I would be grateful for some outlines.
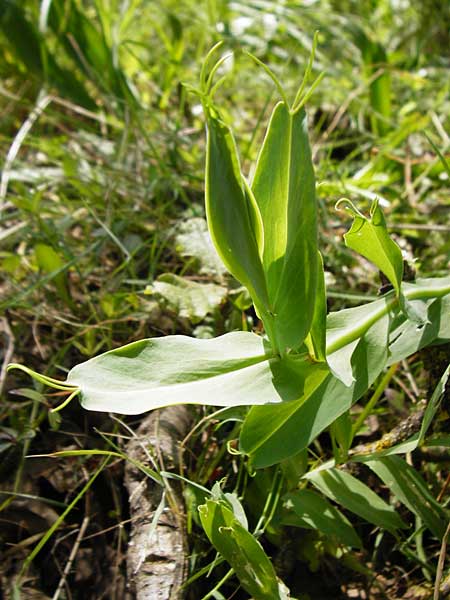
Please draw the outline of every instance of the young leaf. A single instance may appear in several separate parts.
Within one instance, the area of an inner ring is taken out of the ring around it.
[[[319,494],[310,490],[300,490],[295,492],[287,494],[283,497],[283,505],[284,511],[281,518],[282,524],[300,527],[316,529],[329,536],[335,537],[342,543],[350,547],[362,548],[361,540],[348,520],[340,511]]]
[[[286,598],[278,583],[275,571],[270,561],[259,542],[243,526],[223,501],[208,499],[205,504],[199,507],[200,519],[204,530],[211,543],[226,561],[230,564],[244,589],[256,600],[282,600]]]
[[[429,492],[425,482],[417,471],[398,456],[389,456],[365,462],[385,484],[399,500],[412,512],[417,515],[436,537],[442,540],[448,519],[448,513],[440,506]]]
[[[366,520],[393,533],[405,525],[394,509],[385,502],[366,485],[345,471],[334,468],[313,471],[305,476],[313,485],[329,498]]]
[[[169,405],[187,403],[220,406],[234,406],[254,404],[277,403],[298,399],[313,378],[324,378],[328,370],[322,363],[312,363],[305,357],[279,359],[266,349],[267,343],[259,336],[246,332],[235,332],[213,339],[198,339],[181,336],[172,336],[142,340],[105,353],[75,367],[69,372],[68,383],[79,388],[81,404],[87,409],[92,410],[118,412],[124,414],[136,414]]]
[[[284,102],[279,102],[274,109],[257,163],[252,188],[260,211],[264,229],[263,263],[271,309],[274,314],[274,333],[277,346],[282,349],[299,347],[309,332],[312,323],[317,285],[317,209],[315,195],[315,180],[308,138],[306,114],[303,109],[293,115]]]
[[[378,203],[378,200],[374,200],[370,210],[370,219],[368,219],[358,211],[351,205],[348,205],[348,209],[353,213],[354,220],[350,229],[344,236],[346,245],[360,254],[369,260],[383,272],[392,284],[396,292],[397,296],[400,296],[400,288],[403,275],[403,260],[400,248],[391,238],[388,233],[384,216]]]
[[[212,239],[219,254],[228,270],[244,285],[248,288],[253,300],[260,310],[268,310],[269,302],[265,278],[260,256],[263,244],[263,232],[260,213],[252,194],[246,185],[241,174],[236,146],[230,128],[223,123],[213,109],[208,109],[207,118],[208,131],[207,142],[205,197],[207,220]]]
[[[436,287],[436,299],[432,300],[418,299],[409,302],[415,309],[426,315],[426,325],[419,330],[413,321],[402,318],[396,321],[391,333],[390,355],[388,361],[388,366],[432,343],[442,343],[450,339],[450,320],[448,316],[450,312],[450,296],[449,291],[443,298]],[[413,292],[418,289],[427,290],[432,294],[438,281],[443,287],[447,286],[450,290],[450,277],[442,278],[417,280],[416,284],[403,284],[404,293]]]

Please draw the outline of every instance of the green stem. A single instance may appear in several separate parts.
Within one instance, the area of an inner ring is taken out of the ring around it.
[[[219,68],[228,60],[233,56],[232,51],[219,59],[213,67],[210,72],[205,83],[205,94],[212,96],[210,92],[211,90],[214,77]]]
[[[51,410],[50,412],[55,413],[60,411],[64,408],[71,402],[73,398],[77,396],[81,391],[79,388],[76,388],[61,404]]]
[[[13,492],[0,506],[0,512],[4,511],[14,500],[21,486],[23,470],[26,457],[28,453],[31,443],[31,438],[27,438],[24,442],[21,456],[14,481]],[[34,430],[40,404],[40,400],[33,400],[32,408],[29,420],[30,425]]]
[[[292,110],[295,111],[297,106],[302,102],[302,96],[305,88],[308,82],[313,66],[316,48],[317,48],[319,31],[317,29],[314,34],[311,52],[301,85],[298,90],[292,106]]]
[[[254,530],[253,535],[254,537],[258,537],[263,533],[270,523],[272,519],[278,503],[282,484],[282,477],[279,470],[277,470],[273,479],[270,491],[268,495],[262,512],[258,522]]]
[[[269,67],[254,55],[247,51],[243,52],[248,56],[257,64],[263,69],[272,80],[276,87],[285,105],[289,110],[289,105],[287,97],[281,84],[277,77]]]
[[[363,410],[355,422],[352,427],[352,439],[358,432],[366,419],[370,414],[383,393],[386,387],[394,375],[398,367],[398,363],[394,363],[389,369],[381,380],[372,396],[365,406]]]
[[[29,368],[23,365],[15,363],[10,363],[7,368],[8,372],[9,371],[14,369],[21,370],[37,381],[52,388],[70,392],[76,391],[77,387],[67,383],[36,372]]]
[[[204,596],[203,596],[201,600],[207,600],[213,596],[215,595],[215,594],[226,581],[234,574],[234,570],[230,569],[220,581]]]

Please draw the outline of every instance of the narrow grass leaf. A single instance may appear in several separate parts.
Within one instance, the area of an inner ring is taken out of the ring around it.
[[[442,539],[448,519],[448,514],[431,495],[424,480],[419,473],[399,456],[389,456],[365,462],[384,483],[397,498],[413,513],[418,516],[437,538]]]
[[[326,496],[366,520],[393,533],[405,525],[395,510],[376,494],[366,485],[348,473],[335,468],[325,470],[318,470],[310,473],[305,476],[314,486]]]
[[[282,500],[284,510],[281,518],[282,524],[306,528],[316,529],[328,536],[334,537],[340,542],[350,547],[361,548],[362,544],[360,539],[348,519],[335,507],[322,496],[311,490],[301,490],[285,495]]]

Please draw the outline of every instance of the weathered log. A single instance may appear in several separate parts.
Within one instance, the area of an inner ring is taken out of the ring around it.
[[[187,564],[187,548],[184,524],[185,520],[183,500],[178,482],[172,480],[163,487],[156,483],[129,461],[125,473],[125,482],[129,495],[131,523],[131,536],[127,554],[127,577],[131,592],[137,600],[180,600],[184,597],[180,587],[185,579]],[[130,440],[127,446],[127,453],[133,461],[138,461],[152,468],[149,454],[163,470],[179,470],[179,442],[187,435],[192,419],[189,408],[185,406],[174,406],[151,412],[143,421],[137,431],[137,437]]]

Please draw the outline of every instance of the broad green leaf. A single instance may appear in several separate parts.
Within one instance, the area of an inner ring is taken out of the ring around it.
[[[293,115],[283,101],[275,107],[257,163],[252,187],[261,215],[264,231],[263,265],[266,276],[271,311],[274,315],[274,333],[277,347],[281,349],[299,347],[309,332],[312,323],[317,285],[317,208],[315,194],[315,181],[308,138],[306,114],[303,109]]]
[[[251,408],[243,424],[240,439],[241,451],[251,455],[254,467],[259,468],[274,464],[295,454],[307,446],[336,419],[352,406],[367,390],[384,367],[387,353],[387,334],[389,323],[389,315],[384,315],[370,327],[364,336],[356,342],[356,349],[352,351],[350,370],[355,369],[359,376],[349,386],[329,373],[316,387],[306,388],[302,397],[297,401],[276,407],[263,406]],[[334,353],[347,354],[345,346]],[[373,307],[368,304],[367,315],[373,314]],[[357,310],[358,317],[362,317],[361,311]],[[361,318],[357,323],[361,325]]]
[[[306,356],[280,359],[272,354],[263,338],[249,332],[235,332],[213,339],[197,339],[184,336],[170,336],[139,341],[98,356],[73,368],[68,375],[68,383],[79,388],[82,406],[91,410],[136,414],[169,405],[186,403],[219,406],[233,406],[270,403],[280,403],[298,399],[313,380],[325,378],[327,371],[322,363],[311,363]]]
[[[189,319],[193,323],[197,323],[203,319],[207,314],[215,311],[224,300],[227,294],[227,289],[216,284],[210,283],[198,283],[170,273],[160,275],[154,283],[146,288],[146,293],[154,293],[166,300],[170,308],[177,313],[180,317]]]
[[[394,495],[412,512],[417,515],[436,537],[442,540],[448,520],[448,513],[436,501],[430,493],[425,482],[419,473],[398,456],[389,456],[365,462],[385,484]]]
[[[324,270],[323,265],[323,261],[320,253],[318,253],[318,264],[317,287],[316,291],[313,318],[308,338],[306,340],[307,346],[311,342],[312,350],[311,354],[317,360],[322,361],[326,361],[326,341],[327,319],[327,311],[326,294]]]
[[[344,544],[351,547],[362,548],[361,540],[348,520],[340,511],[319,494],[310,490],[300,490],[295,492],[286,494],[282,500],[284,509],[281,519],[282,524],[314,529],[316,529],[329,536],[334,537]]]
[[[259,210],[251,193],[244,181],[240,169],[236,145],[230,129],[209,109],[207,123],[208,127],[206,165],[205,200],[209,231],[218,253],[229,271],[243,284],[247,287],[255,303],[260,310],[268,309],[269,303],[265,278],[260,255],[263,243],[263,232]]]
[[[326,496],[367,521],[372,523],[389,531],[394,532],[405,525],[395,510],[376,494],[366,485],[350,474],[335,468],[316,470],[304,476],[320,491]]]
[[[337,352],[331,353],[327,358],[328,364],[334,376],[341,381],[348,387],[356,380],[353,374],[352,357],[354,352],[359,343],[359,339],[355,339]]]
[[[409,286],[405,292],[411,300],[422,297],[428,312],[429,323],[419,330],[411,322],[405,331],[406,316],[398,310],[398,303],[392,292],[384,298],[361,307],[357,307],[329,315],[327,322],[332,327],[327,332],[327,347],[335,351],[327,357],[331,364],[345,362],[332,354],[342,353],[348,357],[345,344],[350,344],[362,337],[351,354],[350,368],[357,378],[348,386],[330,373],[312,393],[305,392],[298,401],[278,406],[256,406],[251,408],[245,420],[240,437],[240,449],[251,456],[253,464],[256,468],[272,465],[296,454],[306,447],[326,428],[364,394],[386,365],[403,359],[436,340],[442,341],[450,339],[450,309],[450,278],[437,278],[432,280],[423,280]],[[387,328],[391,330],[389,348],[385,340]]]
[[[259,542],[243,526],[223,501],[208,499],[204,505],[199,506],[200,519],[204,530],[209,540],[225,560],[230,564],[244,589],[256,600],[282,600],[287,597],[280,589],[274,568]]]
[[[360,254],[369,260],[383,272],[392,284],[396,292],[397,296],[400,296],[400,288],[403,275],[403,260],[400,248],[391,238],[387,230],[385,219],[377,200],[374,200],[370,210],[370,218],[368,219],[358,211],[353,208],[348,207],[353,214],[354,220],[350,229],[344,236],[346,245]]]
[[[214,484],[211,490],[211,499],[217,501],[221,501],[225,503],[232,512],[234,516],[244,528],[244,529],[248,530],[248,521],[243,507],[240,501],[235,493],[227,493],[222,491],[221,487],[219,482]]]

